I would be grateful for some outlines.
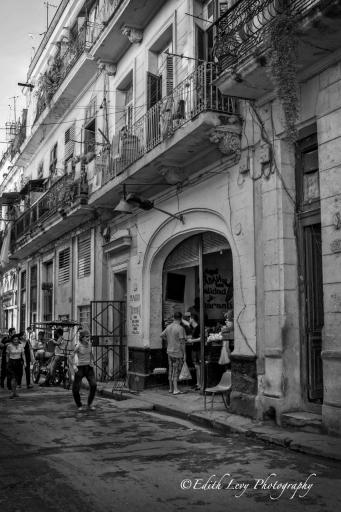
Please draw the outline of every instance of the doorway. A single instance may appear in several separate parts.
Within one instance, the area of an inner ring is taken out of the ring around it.
[[[322,249],[321,228],[318,151],[317,136],[312,126],[313,132],[299,142],[296,155],[296,189],[298,232],[298,239],[300,271],[301,334],[302,376],[303,399],[308,410],[319,412],[323,400],[323,370],[321,354],[322,348],[322,331],[324,322],[322,261]]]
[[[193,370],[200,361],[200,372],[192,371],[193,379],[201,379],[197,383],[201,388],[217,384],[223,372],[227,368],[219,364],[223,341],[220,335],[225,322],[225,315],[229,309],[233,309],[233,267],[231,247],[223,236],[212,232],[206,232],[189,237],[175,247],[167,257],[163,265],[162,288],[162,329],[170,323],[175,312],[179,311],[183,314],[190,311],[193,317],[197,319],[200,330],[200,354],[196,355],[196,362],[192,360],[191,354],[186,349],[186,358],[190,363]]]

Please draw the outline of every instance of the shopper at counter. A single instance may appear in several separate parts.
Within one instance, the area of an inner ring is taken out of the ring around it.
[[[181,312],[175,312],[172,324],[168,325],[161,334],[161,338],[167,342],[168,367],[169,387],[169,393],[172,393],[176,395],[182,393],[178,388],[178,380],[185,355],[185,351],[186,333],[184,328],[181,324],[182,316]]]

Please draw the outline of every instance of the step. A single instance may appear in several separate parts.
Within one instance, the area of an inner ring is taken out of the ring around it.
[[[308,412],[304,411],[294,411],[292,412],[286,412],[281,415],[281,423],[282,427],[306,432],[315,433],[323,433],[322,421],[322,417],[321,415]]]

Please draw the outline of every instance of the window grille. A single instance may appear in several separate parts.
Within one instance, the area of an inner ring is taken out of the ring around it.
[[[78,238],[78,278],[82,278],[90,275],[91,271],[91,239],[89,235],[85,238]]]
[[[70,278],[70,248],[67,248],[59,252],[58,267],[58,284],[62,284],[68,282]]]

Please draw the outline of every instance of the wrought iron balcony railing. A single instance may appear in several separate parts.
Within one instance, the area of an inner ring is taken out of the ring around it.
[[[159,101],[153,106],[138,120],[130,126],[123,128],[120,133],[117,154],[112,154],[112,165],[106,168],[107,170],[103,177],[102,184],[107,182],[122,172],[134,162],[175,133],[181,127],[186,123],[192,120],[202,112],[209,111],[235,115],[238,111],[238,100],[221,94],[218,88],[212,84],[217,75],[216,65],[205,63],[197,67],[195,71],[173,89],[172,93]]]
[[[226,69],[235,69],[243,65],[243,63],[262,49],[264,31],[274,18],[285,11],[298,18],[302,18],[307,15],[314,7],[322,8],[326,7],[334,1],[332,0],[239,0],[219,18],[216,23],[216,35],[214,47],[214,53],[218,60],[220,73]]]
[[[21,214],[14,223],[13,230],[13,240],[15,242],[22,237],[31,233],[40,228],[43,222],[58,212],[64,214],[65,210],[77,204],[86,204],[88,196],[88,189],[86,179],[79,179],[75,181],[72,175],[64,175],[50,187],[48,191],[34,204]]]
[[[61,43],[60,50],[51,66],[46,72],[42,74],[39,80],[36,93],[37,99],[36,114],[34,122],[36,122],[40,115],[50,103],[53,97],[66,77],[74,66],[82,54],[90,49],[93,43],[95,38],[97,38],[98,27],[95,23],[86,22],[80,29],[75,39],[66,43]]]

